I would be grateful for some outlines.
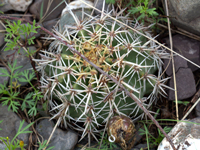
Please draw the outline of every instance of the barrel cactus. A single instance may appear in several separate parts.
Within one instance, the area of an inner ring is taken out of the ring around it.
[[[92,136],[98,141],[96,136],[104,126],[110,117],[117,115],[129,116],[133,119],[142,118],[144,114],[132,99],[115,83],[107,77],[99,72],[92,66],[78,55],[72,52],[69,47],[65,46],[62,42],[54,38],[50,38],[51,43],[48,50],[41,53],[41,59],[35,60],[39,63],[39,67],[41,71],[41,86],[44,93],[44,98],[49,101],[50,111],[54,118],[62,118],[62,125],[69,127],[82,132],[82,138],[88,135],[88,137]],[[129,29],[116,21],[118,20],[133,27],[133,28],[150,37],[152,36],[148,31],[148,27],[144,27],[136,21],[129,20],[127,16],[124,17],[117,13],[114,21],[107,16],[103,15],[94,17],[89,14],[85,14],[84,20],[80,19],[71,11],[68,11],[74,19],[74,24],[65,26],[61,30],[59,27],[55,28],[55,32],[60,38],[68,43],[92,62],[111,76],[116,79],[134,95],[140,100],[146,109],[150,109],[152,104],[156,99],[158,93],[165,94],[163,87],[166,87],[163,83],[168,79],[162,79],[160,76],[162,72],[162,63],[161,58],[168,57],[168,54],[160,47],[150,40]]]

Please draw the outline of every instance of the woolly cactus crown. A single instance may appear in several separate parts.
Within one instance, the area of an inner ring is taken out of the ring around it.
[[[165,93],[162,87],[167,87],[162,83],[168,80],[160,77],[162,70],[162,63],[161,58],[169,56],[166,52],[152,41],[127,28],[127,27],[116,21],[119,20],[127,25],[131,25],[135,29],[152,38],[147,28],[145,28],[136,21],[129,20],[127,16],[124,17],[119,13],[115,15],[116,20],[112,20],[106,15],[96,16],[94,17],[89,14],[82,12],[86,17],[83,19],[78,18],[71,10],[69,13],[74,19],[74,25],[65,25],[64,28],[58,27],[55,33],[63,40],[70,44],[74,48],[88,59],[115,79],[126,88],[143,103],[143,106],[149,109],[159,93]],[[99,133],[99,126],[104,125],[112,115],[121,114],[135,119],[144,115],[134,101],[115,83],[103,74],[99,73],[95,68],[77,54],[72,52],[69,48],[55,38],[50,38],[52,41],[48,50],[42,52],[40,60],[34,60],[39,62],[42,76],[41,81],[45,99],[49,100],[50,105],[53,118],[57,117],[62,118],[65,126],[69,126],[79,131],[82,131],[82,139],[87,134],[91,135],[98,141],[94,133]],[[81,121],[85,126],[79,126]]]

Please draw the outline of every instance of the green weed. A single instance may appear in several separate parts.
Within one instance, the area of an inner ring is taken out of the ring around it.
[[[24,119],[23,121],[20,121],[20,124],[17,132],[13,139],[10,141],[11,140],[7,137],[0,137],[0,139],[6,146],[7,150],[15,150],[17,148],[21,148],[19,149],[23,150],[25,145],[24,146],[24,142],[17,139],[17,138],[20,134],[31,133],[33,132],[31,131],[27,131],[30,126],[33,125],[34,122],[33,122],[29,124],[25,127],[22,129],[24,123]]]
[[[156,8],[149,8],[149,7],[155,0],[150,3],[150,1],[148,0],[139,0],[137,4],[136,5],[135,3],[136,7],[133,7],[128,11],[133,14],[139,13],[140,14],[138,18],[137,17],[138,22],[139,20],[143,20],[142,21],[144,24],[144,20],[150,18],[154,18],[158,16],[158,13],[156,12]]]
[[[28,131],[28,129],[35,123],[33,122],[31,123],[26,126],[22,129],[23,125],[25,121],[23,120],[24,121],[20,121],[20,124],[17,132],[13,139],[11,140],[7,137],[0,137],[0,140],[6,145],[6,149],[4,150],[14,150],[18,148],[22,149],[20,150],[25,150],[24,146],[27,146],[23,143],[25,142],[18,139],[16,138],[21,134],[32,133],[32,131]],[[45,144],[47,143],[46,139],[43,143],[39,143],[39,147],[38,150],[41,150],[49,145]],[[54,148],[52,147],[48,148],[45,150],[50,150]],[[1,119],[0,124],[2,121]]]
[[[32,27],[29,23],[27,23],[27,27],[25,24],[21,24],[21,22],[19,19],[16,24],[14,21],[12,25],[8,20],[6,26],[7,26],[6,30],[7,32],[5,36],[5,42],[7,42],[6,47],[4,50],[5,51],[17,49],[18,54],[20,51],[19,49],[27,44],[29,45],[34,44],[34,42],[35,36],[29,37],[28,39],[28,36],[32,33],[37,33],[36,29],[41,27],[35,25],[36,23],[34,19]],[[25,39],[25,44],[23,45],[19,44],[18,41],[19,40],[21,36],[27,37]],[[14,38],[13,39],[13,34],[16,37]]]
[[[114,0],[106,0],[106,3],[109,4],[115,4],[116,1]]]
[[[148,125],[147,127],[145,123],[144,125],[144,129],[139,128],[141,129],[139,129],[140,135],[146,135],[146,137],[148,149],[150,149],[150,144],[151,142],[152,146],[156,146],[160,144],[164,137],[165,137],[159,129],[158,130],[158,135],[159,136],[155,137],[149,132],[148,127]],[[167,133],[169,133],[171,131],[172,127],[168,127],[166,126],[162,129]]]
[[[112,150],[118,147],[117,146],[115,143],[109,142],[107,135],[106,133],[105,136],[103,138],[102,143],[100,149],[101,150]],[[99,148],[95,148],[89,147],[90,148],[86,148],[86,150],[99,150]],[[100,132],[101,138],[99,139],[102,139],[103,133],[102,131],[101,134]],[[100,142],[97,144],[100,145]]]
[[[164,21],[167,22],[167,19],[165,18],[159,17],[159,13],[158,15],[157,10],[156,8],[150,8],[150,7],[154,2],[155,4],[155,0],[151,1],[152,0],[130,0],[127,2],[128,1],[119,0],[120,2],[125,4],[126,2],[126,6],[123,6],[128,8],[128,13],[129,11],[132,15],[137,16],[137,20],[142,22],[143,24],[146,21],[151,22],[156,23],[160,21]],[[106,0],[106,3],[110,4],[114,4],[118,1],[116,0]],[[163,9],[159,7],[158,8],[164,15]]]
[[[4,105],[8,105],[8,110],[12,109],[15,112],[17,112],[20,106],[22,111],[27,108],[29,109],[27,113],[31,116],[35,116],[37,114],[37,110],[36,108],[37,102],[44,96],[39,92],[40,91],[33,86],[30,80],[34,79],[35,73],[35,72],[26,70],[23,72],[19,72],[19,69],[23,67],[21,66],[17,66],[17,61],[15,60],[11,66],[10,62],[8,65],[10,73],[6,69],[0,68],[1,76],[9,77],[10,78],[10,82],[8,86],[8,88],[6,84],[8,83],[0,84],[0,94],[2,94],[0,101],[2,101],[3,106]],[[20,20],[16,21],[18,22],[9,23],[11,22],[7,21],[6,30],[7,32],[5,36],[5,41],[7,42],[6,47],[3,51],[14,50],[14,53],[10,55],[9,56],[13,55],[13,59],[16,52],[20,53],[20,49],[21,47],[25,47],[28,45],[34,44],[35,35],[30,37],[28,36],[32,33],[37,33],[36,29],[41,27],[36,27],[36,23],[34,19],[32,27],[29,23],[27,25],[23,24],[22,25]],[[20,91],[20,86],[19,82],[28,82],[31,87],[32,87],[33,91],[28,93],[28,94],[23,97],[19,97]],[[21,36],[25,36],[25,42],[21,44],[19,41]],[[30,52],[28,51],[30,50],[26,51],[27,55],[29,56],[34,55],[35,51]]]
[[[182,104],[186,106],[186,105],[190,103],[189,101],[177,101],[178,104]],[[176,103],[176,101],[172,101],[175,103]]]
[[[37,110],[36,106],[38,101],[43,97],[42,93],[40,93],[38,89],[35,88],[31,82],[32,79],[34,79],[34,72],[30,72],[27,70],[26,70],[23,72],[19,73],[18,69],[19,69],[23,66],[20,66],[16,67],[17,62],[16,59],[13,63],[13,65],[9,64],[8,65],[9,67],[11,72],[10,73],[5,69],[0,68],[0,72],[2,73],[0,76],[6,76],[10,78],[10,81],[12,81],[8,87],[7,88],[6,83],[2,84],[0,84],[0,94],[2,94],[2,96],[0,99],[1,100],[3,105],[8,105],[8,110],[12,109],[15,112],[17,112],[21,104],[21,109],[22,111],[27,108],[29,109],[27,113],[31,116],[35,116],[37,114]],[[19,81],[22,82],[28,82],[31,87],[32,87],[33,91],[33,92],[28,93],[24,98],[19,97],[20,91],[19,86],[20,88]],[[20,103],[21,100],[22,104]]]

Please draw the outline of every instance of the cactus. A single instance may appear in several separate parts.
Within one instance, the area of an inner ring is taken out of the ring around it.
[[[51,38],[52,42],[49,47],[48,51],[42,51],[40,60],[35,60],[40,64],[41,76],[41,87],[44,93],[44,98],[49,100],[51,111],[53,118],[62,118],[62,122],[65,127],[69,126],[74,129],[82,132],[82,138],[87,135],[92,136],[98,141],[96,136],[112,115],[120,115],[128,116],[133,119],[142,118],[144,114],[132,99],[126,95],[124,91],[114,82],[99,72],[92,66],[78,55],[74,53],[65,45],[56,39]],[[168,54],[160,47],[150,40],[129,29],[116,21],[119,20],[124,23],[133,27],[137,30],[151,38],[151,34],[148,32],[148,28],[141,25],[136,21],[129,20],[127,16],[123,17],[120,13],[115,16],[116,20],[112,20],[108,17],[104,15],[93,17],[88,14],[86,20],[79,20],[73,12],[69,11],[73,17],[76,24],[72,25],[68,25],[63,29],[56,28],[55,32],[58,36],[70,44],[77,50],[104,71],[117,80],[142,102],[143,106],[150,110],[152,104],[156,99],[159,93],[163,95],[166,94],[163,89],[166,87],[164,83],[167,79],[162,79],[160,76],[162,72],[162,63],[161,58],[168,57]]]

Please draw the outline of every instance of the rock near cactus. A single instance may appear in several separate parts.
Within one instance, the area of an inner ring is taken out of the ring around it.
[[[163,49],[150,40],[129,29],[118,21],[122,22],[127,25],[131,25],[135,29],[151,38],[148,28],[143,27],[136,21],[131,21],[127,16],[123,17],[115,12],[115,20],[110,19],[108,16],[103,15],[94,17],[89,14],[83,13],[86,16],[84,20],[79,19],[72,11],[68,11],[74,19],[74,25],[67,25],[61,29],[58,26],[54,33],[68,43],[85,57],[114,78],[142,102],[143,106],[149,109],[159,93],[165,93],[163,89],[166,86],[162,83],[168,79],[162,79],[160,76],[162,72],[161,65],[162,63],[161,58],[169,56]],[[41,53],[41,60],[36,60],[40,65],[41,75],[41,86],[44,93],[44,98],[49,101],[53,118],[63,118],[63,125],[71,127],[76,130],[82,131],[82,138],[89,134],[88,137],[92,136],[98,141],[95,134],[100,132],[101,127],[108,121],[111,116],[120,115],[128,116],[133,119],[142,117],[145,115],[136,104],[134,100],[127,96],[125,92],[115,83],[107,77],[99,72],[85,60],[71,50],[57,39],[51,38],[52,41],[48,50]]]

